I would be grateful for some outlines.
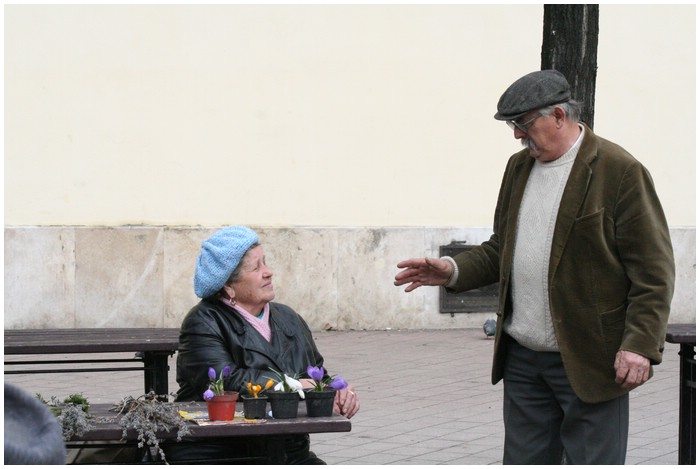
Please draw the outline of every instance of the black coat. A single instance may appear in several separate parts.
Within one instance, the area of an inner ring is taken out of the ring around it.
[[[203,400],[203,394],[209,385],[208,370],[212,366],[218,375],[226,365],[231,365],[232,373],[225,381],[225,389],[245,393],[247,382],[264,385],[268,378],[275,377],[269,368],[291,375],[306,375],[307,365],[323,366],[323,359],[314,342],[310,329],[304,320],[288,306],[277,303],[270,303],[270,324],[272,332],[271,342],[267,342],[260,334],[235,311],[215,298],[203,300],[191,309],[183,321],[180,332],[177,362],[177,381],[180,387],[175,401],[186,401]]]

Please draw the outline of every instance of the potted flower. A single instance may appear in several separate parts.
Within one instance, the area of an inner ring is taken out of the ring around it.
[[[336,392],[347,387],[347,382],[340,376],[327,376],[323,367],[307,366],[307,373],[314,383],[314,387],[306,392],[306,399],[307,415],[310,417],[316,417],[331,416],[333,411],[333,405]]]
[[[275,374],[275,378],[272,378],[276,383],[273,389],[267,392],[273,418],[279,419],[288,418],[296,418],[298,411],[298,402],[300,398],[304,399],[304,393],[302,385],[297,375],[291,376],[284,374],[273,369],[269,369]]]
[[[227,365],[222,369],[217,379],[216,370],[210,367],[208,371],[208,375],[210,382],[208,389],[204,392],[203,397],[207,404],[209,420],[233,420],[235,413],[235,408],[239,393],[237,392],[224,390],[224,378],[228,377],[231,373],[231,368]]]
[[[262,394],[275,384],[273,379],[268,379],[267,383],[264,386],[250,382],[247,383],[248,396],[242,395],[244,412],[244,418],[249,420],[264,419],[266,415],[267,396]]]

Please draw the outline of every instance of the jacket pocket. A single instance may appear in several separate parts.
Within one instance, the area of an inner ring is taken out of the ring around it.
[[[583,225],[587,225],[591,223],[599,223],[603,218],[605,212],[605,208],[598,209],[598,211],[583,215],[575,219],[574,223],[579,226]]]
[[[608,357],[614,357],[618,350],[622,342],[625,326],[627,305],[625,304],[611,310],[604,312],[600,315],[601,332],[604,340],[605,352]],[[610,361],[610,367],[614,363]]]

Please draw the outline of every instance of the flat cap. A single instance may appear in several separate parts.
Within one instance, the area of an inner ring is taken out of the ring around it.
[[[514,120],[533,110],[540,109],[544,107],[565,102],[571,98],[570,86],[564,75],[555,70],[542,70],[527,74],[516,81],[506,90],[500,98],[497,107],[498,112],[493,117],[498,120]]]

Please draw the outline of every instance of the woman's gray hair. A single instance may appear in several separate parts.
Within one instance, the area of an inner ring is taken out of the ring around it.
[[[575,122],[579,122],[583,111],[583,106],[580,102],[570,99],[569,101],[562,103],[553,105],[540,109],[539,112],[542,116],[547,116],[554,112],[555,107],[561,107],[564,111],[566,115],[568,120]]]
[[[225,285],[229,285],[237,281],[241,273],[242,269],[243,261],[248,252],[255,247],[261,244],[258,242],[254,242],[246,252],[241,259],[241,261],[234,270],[229,277]]]

